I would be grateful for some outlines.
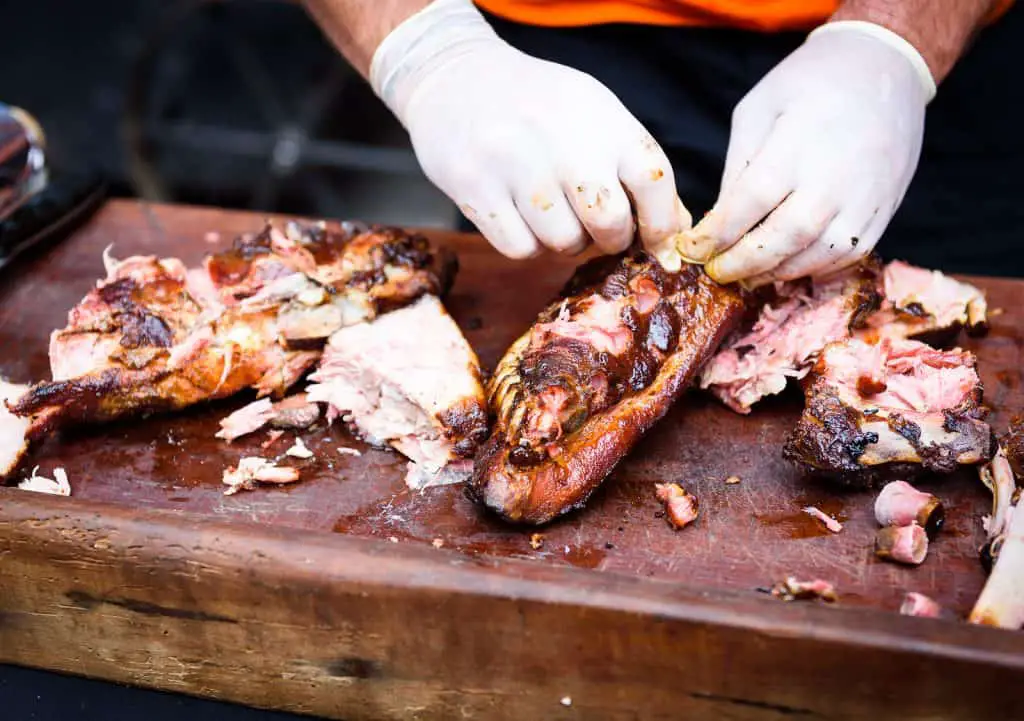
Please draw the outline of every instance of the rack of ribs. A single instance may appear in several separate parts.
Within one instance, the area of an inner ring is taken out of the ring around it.
[[[540,524],[580,506],[692,382],[705,362],[740,319],[744,307],[740,295],[711,281],[699,266],[686,265],[678,272],[668,272],[647,253],[636,251],[623,255],[598,258],[581,266],[557,299],[541,312],[531,329],[514,342],[500,361],[488,385],[489,406],[496,416],[493,432],[477,456],[467,495],[509,521]]]

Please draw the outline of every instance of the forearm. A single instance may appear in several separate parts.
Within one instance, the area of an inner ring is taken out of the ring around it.
[[[971,39],[1000,0],[845,0],[832,17],[831,21],[861,20],[881,25],[896,33],[912,44],[924,58],[937,84],[941,83],[966,49]]]
[[[363,77],[368,79],[370,66],[375,50],[392,30],[413,14],[430,4],[430,0],[302,0],[305,7],[343,55]]]

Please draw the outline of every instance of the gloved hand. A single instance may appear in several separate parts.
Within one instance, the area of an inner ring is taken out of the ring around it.
[[[857,262],[874,248],[903,198],[919,161],[926,104],[935,96],[935,83],[923,58],[908,42],[880,25],[854,21],[825,24],[809,34],[806,42],[769,72],[736,107],[720,194],[714,207],[689,234],[695,260],[708,260],[706,272],[721,283],[741,280],[751,286],[809,275],[822,276]]]
[[[677,195],[672,168],[661,148],[609,89],[587,74],[526,55],[501,40],[469,0],[437,0],[392,30],[375,52],[370,69],[371,86],[409,132],[416,156],[427,177],[456,203],[494,247],[509,257],[522,258],[537,254],[543,246],[566,253],[582,252],[591,238],[603,252],[615,253],[629,246],[635,233],[630,197],[635,207],[641,240],[651,251],[675,245],[669,238],[692,222]]]

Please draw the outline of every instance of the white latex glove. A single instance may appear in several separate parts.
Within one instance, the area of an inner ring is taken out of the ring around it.
[[[675,245],[670,236],[691,225],[691,218],[677,196],[673,172],[663,150],[609,89],[587,74],[526,55],[501,40],[469,0],[437,0],[398,26],[375,51],[370,70],[371,86],[409,132],[416,156],[427,177],[459,206],[460,210],[501,253],[517,259],[537,254],[543,246],[565,253],[581,252],[591,238],[603,252],[612,253],[628,248],[636,233],[630,199],[635,207],[641,241],[652,251]]]
[[[736,106],[720,195],[714,207],[688,235],[696,260],[708,260],[706,271],[719,282],[745,281],[750,286],[809,275],[820,276],[856,263],[873,249],[900,204],[917,167],[922,141],[926,104],[935,96],[935,83],[925,61],[911,45],[893,32],[872,23],[851,21],[826,24],[810,33],[805,43],[775,67]]]

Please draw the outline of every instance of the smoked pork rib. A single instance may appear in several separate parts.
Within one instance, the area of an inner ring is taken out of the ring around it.
[[[140,413],[175,410],[254,387],[259,396],[281,397],[319,358],[326,338],[338,329],[409,304],[423,295],[446,292],[456,268],[452,254],[432,248],[425,238],[389,228],[368,228],[363,226],[289,223],[283,231],[269,224],[258,234],[239,237],[230,250],[207,257],[201,268],[189,270],[177,259],[138,255],[119,262],[104,254],[107,276],[69,313],[67,326],[51,335],[50,357],[53,380],[37,384],[10,406],[12,414],[32,418],[31,436],[64,424],[106,421]]]
[[[869,486],[892,479],[912,477],[924,471],[948,474],[961,465],[978,465],[990,460],[997,449],[993,433],[985,418],[988,412],[982,405],[982,389],[973,354],[959,349],[940,351],[917,341],[884,339],[873,344],[857,339],[848,339],[827,345],[805,383],[805,411],[784,445],[783,456],[812,475],[830,478],[849,485]]]
[[[477,457],[472,481],[467,487],[469,496],[509,521],[541,524],[583,504],[591,493],[692,382],[701,366],[740,319],[744,305],[738,294],[711,281],[699,266],[685,266],[677,273],[669,273],[643,251],[596,259],[581,266],[557,299],[542,312],[530,330],[513,343],[499,363],[488,387],[489,406],[496,417],[494,430]]]

